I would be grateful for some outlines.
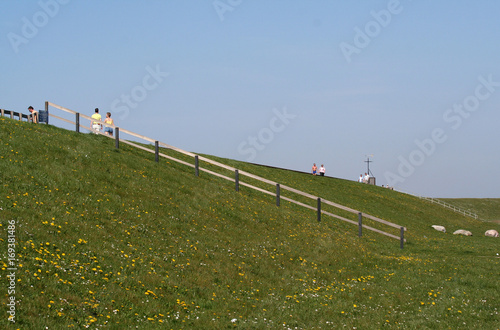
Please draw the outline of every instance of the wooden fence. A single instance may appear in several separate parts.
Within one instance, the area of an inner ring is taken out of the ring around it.
[[[20,112],[9,110],[4,109],[0,109],[0,116],[9,116],[13,120],[16,116],[20,122],[21,121],[25,118],[27,122],[33,122],[33,114],[29,113],[30,114],[25,114]],[[38,123],[44,123],[48,124],[48,112],[47,108],[48,106],[46,103],[46,110],[41,110],[37,111],[37,117]]]
[[[400,240],[400,247],[403,248],[406,241],[404,237],[405,227],[390,222],[379,218],[327,200],[301,191],[235,168],[196,154],[178,148],[119,127],[114,127],[115,132],[114,136],[106,135],[100,132],[95,133],[115,139],[115,147],[118,148],[120,143],[124,143],[147,152],[155,154],[155,161],[158,162],[160,156],[195,169],[195,175],[198,176],[200,171],[204,172],[229,181],[234,182],[236,191],[242,186],[250,188],[275,197],[277,206],[280,206],[280,201],[284,200],[309,209],[316,211],[317,215],[317,220],[321,222],[321,216],[326,215],[358,226],[358,236],[362,236],[362,229],[370,230],[391,238]],[[49,117],[55,118],[70,124],[75,125],[75,130],[79,133],[81,128],[91,131],[90,122],[96,121],[90,117],[50,102],[46,102],[45,108],[47,112],[50,106],[75,116],[75,122],[48,112]],[[363,224],[363,217],[389,227],[397,228],[399,231],[398,235],[391,234],[376,228]],[[357,221],[351,220],[336,214],[321,209],[323,204],[357,215]],[[154,150],[138,144],[134,142],[120,138],[120,133],[125,133],[150,143],[154,143]],[[282,191],[287,191],[303,197],[316,201],[316,207],[282,195]],[[229,170],[235,174],[231,177],[199,166],[200,160],[221,169]],[[264,189],[240,180],[240,176],[244,176],[248,178],[256,180],[261,183],[275,187],[275,192]],[[188,162],[160,152],[160,147],[169,149],[193,159],[193,162]],[[81,125],[81,118],[90,121],[88,126]],[[111,126],[101,121],[102,126]]]
[[[17,117],[19,121],[22,121],[24,119],[26,119],[26,121],[31,121],[31,116],[23,113],[10,110],[2,109],[0,109],[0,114],[3,118],[3,116],[7,116],[11,118],[11,119],[15,119]]]

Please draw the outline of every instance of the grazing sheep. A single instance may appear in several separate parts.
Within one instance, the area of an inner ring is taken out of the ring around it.
[[[452,234],[457,235],[472,236],[472,233],[469,231],[461,229],[457,230]]]
[[[446,233],[446,230],[444,226],[436,225],[432,225],[432,229],[433,228],[438,231],[440,231]]]
[[[492,230],[488,230],[485,232],[485,236],[490,237],[499,237],[499,235],[498,231],[491,229]]]

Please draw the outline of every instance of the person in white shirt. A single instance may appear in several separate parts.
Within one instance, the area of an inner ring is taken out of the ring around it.
[[[364,179],[365,183],[369,183],[369,181],[370,175],[366,173],[365,172],[365,176]]]
[[[360,176],[358,180],[358,182],[363,183],[364,181],[363,176],[361,173]]]
[[[322,164],[319,171],[320,172],[320,176],[324,176],[326,171],[326,169],[325,169],[323,164]]]

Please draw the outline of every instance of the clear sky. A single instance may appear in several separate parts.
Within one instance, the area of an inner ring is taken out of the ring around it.
[[[0,108],[26,111],[28,104],[42,110],[46,100],[88,115],[98,106],[102,112],[110,111],[117,125],[185,150],[309,172],[313,162],[324,165],[328,175],[355,181],[366,170],[366,157],[370,154],[370,168],[379,185],[390,185],[401,191],[432,197],[500,197],[499,151],[500,133],[500,0],[433,1],[419,0],[346,1],[264,0],[147,1],[42,0],[38,1],[1,1],[0,42]]]

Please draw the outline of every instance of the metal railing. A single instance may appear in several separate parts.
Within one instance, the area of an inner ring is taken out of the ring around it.
[[[478,214],[474,213],[469,210],[462,209],[451,204],[445,202],[441,200],[434,198],[431,197],[417,196],[421,199],[440,205],[462,215],[471,217],[475,219],[478,219]]]
[[[404,191],[398,190],[395,191],[409,195],[434,203],[451,210],[462,215],[471,217],[475,219],[479,219],[478,215],[470,210],[466,210],[445,202],[436,198],[422,196]]]

